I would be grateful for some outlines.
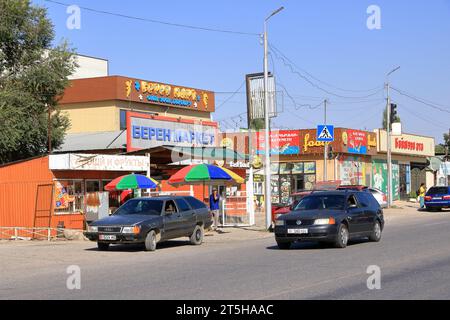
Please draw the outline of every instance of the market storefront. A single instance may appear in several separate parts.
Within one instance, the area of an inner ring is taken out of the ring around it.
[[[404,134],[391,136],[392,164],[392,191],[394,200],[412,198],[416,198],[415,194],[421,183],[425,183],[427,189],[434,185],[434,177],[432,171],[426,171],[429,163],[428,158],[434,156],[434,149],[435,145],[434,138],[404,133]],[[387,171],[386,150],[387,138],[386,131],[382,130],[375,130],[377,137],[378,153],[372,159],[373,169],[372,187],[373,186],[387,193],[387,183],[388,175]]]

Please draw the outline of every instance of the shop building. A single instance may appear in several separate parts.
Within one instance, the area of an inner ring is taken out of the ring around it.
[[[433,171],[428,168],[429,164],[429,158],[434,156],[435,152],[435,138],[404,133],[402,135],[391,135],[391,145],[392,161],[393,199],[407,198],[418,190],[421,183],[426,183],[427,190],[435,184],[435,179]],[[377,155],[373,157],[373,186],[378,188],[387,193],[387,135],[385,130],[374,130],[377,136]]]

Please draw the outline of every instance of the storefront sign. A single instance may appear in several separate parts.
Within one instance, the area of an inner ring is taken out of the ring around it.
[[[403,134],[399,136],[391,136],[391,147],[392,153],[409,155],[418,156],[434,156],[435,143],[433,138],[408,134]],[[386,152],[386,131],[382,130],[378,130],[378,152]]]
[[[211,112],[214,111],[214,95],[212,92],[203,90],[176,86],[155,82],[151,82],[140,80],[126,79],[123,84],[124,91],[126,98],[134,101],[151,103],[191,109]]]
[[[302,152],[305,153],[312,153],[316,151],[318,152],[320,151],[316,149],[321,147],[321,151],[323,154],[323,150],[325,146],[325,142],[318,141],[314,138],[316,137],[309,132],[304,134],[303,143],[303,147]]]
[[[295,155],[300,153],[300,143],[299,132],[296,130],[286,130],[280,131],[270,132],[270,153],[273,155]],[[261,131],[256,133],[256,154],[265,154],[264,150],[265,148],[265,138],[264,133],[265,132]]]
[[[127,150],[129,151],[150,148],[163,145],[178,146],[215,146],[217,133],[217,124],[213,122],[195,122],[194,120],[180,119],[146,115],[137,113],[127,112]]]
[[[145,156],[106,155],[93,154],[62,154],[58,155],[50,155],[49,162],[49,170],[81,170],[104,171],[147,171],[149,167],[149,158]]]
[[[230,167],[233,168],[250,168],[250,163],[241,161],[230,161],[229,164]]]

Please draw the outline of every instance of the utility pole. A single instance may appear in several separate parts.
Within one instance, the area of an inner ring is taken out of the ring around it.
[[[323,181],[327,181],[327,169],[328,151],[328,142],[325,142],[324,145],[324,164],[323,177]],[[324,102],[324,125],[327,125],[327,99],[325,99]]]
[[[50,107],[46,102],[45,106],[47,107],[48,111],[48,154],[50,155],[52,151],[52,144],[51,142],[52,138],[52,134],[51,117],[51,109]]]
[[[267,27],[267,23],[270,18],[280,12],[285,7],[280,7],[280,8],[271,13],[264,21],[264,97],[265,131],[265,159],[264,163],[265,171],[265,205],[266,225],[266,229],[269,229],[272,223],[271,210],[272,203],[271,202],[271,181],[270,148],[270,120],[268,98],[268,50]]]
[[[390,92],[389,75],[398,70],[401,67],[399,66],[388,73],[387,76],[386,86],[387,94],[386,120],[387,124],[386,132],[387,142],[387,164],[388,170],[387,197],[388,207],[392,206],[392,166],[391,143],[391,121],[390,117],[391,113]]]

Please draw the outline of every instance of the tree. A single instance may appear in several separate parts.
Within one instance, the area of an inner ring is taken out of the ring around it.
[[[385,108],[383,112],[382,126],[385,131],[387,128],[387,111]],[[392,121],[392,118],[391,121],[393,122],[401,122],[400,119],[401,118],[397,115],[396,115],[394,120]]]
[[[447,157],[447,159],[450,155],[450,136],[448,133],[444,133],[443,135],[444,143],[437,144],[435,147],[435,154],[438,155],[446,155]]]
[[[254,130],[260,130],[265,129],[265,123],[264,119],[252,119],[250,125],[251,129]]]
[[[70,125],[69,119],[58,110],[57,105],[58,99],[68,84],[68,76],[73,73],[77,66],[73,58],[73,52],[65,41],[53,48],[52,43],[54,36],[53,25],[47,17],[47,13],[45,8],[32,5],[29,0],[0,0],[0,151],[0,163],[4,163],[43,154],[48,152],[48,113],[51,112],[51,142],[53,147],[57,148],[62,144],[65,133]]]

